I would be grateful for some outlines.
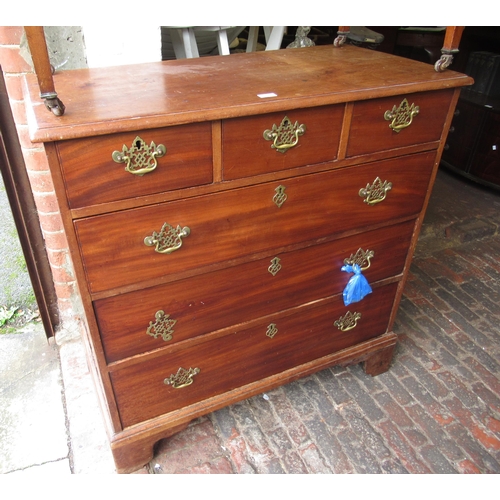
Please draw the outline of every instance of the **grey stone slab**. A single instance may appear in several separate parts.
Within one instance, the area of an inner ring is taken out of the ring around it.
[[[64,380],[66,410],[72,450],[73,474],[115,474],[116,470],[105,428],[103,417],[99,405],[91,374],[88,367],[84,345],[80,337],[70,342],[65,342],[59,347],[60,353],[61,368]],[[66,328],[79,329],[77,324],[72,325],[67,324]],[[62,336],[67,336],[62,331]]]
[[[48,477],[53,476],[70,475],[72,474],[69,459],[65,458],[65,459],[54,461],[56,462],[48,462],[41,465],[37,465],[29,467],[28,468],[12,472],[10,475],[17,477],[32,476],[41,476],[44,480]]]
[[[68,457],[69,451],[62,391],[62,381],[57,350],[56,346],[48,343],[42,325],[31,323],[15,334],[0,334],[0,378],[2,382],[0,392],[0,473],[6,473],[60,460]]]

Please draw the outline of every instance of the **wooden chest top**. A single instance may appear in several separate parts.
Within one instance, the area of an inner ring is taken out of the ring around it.
[[[73,70],[54,75],[56,90],[66,106],[66,112],[61,118],[48,113],[39,96],[39,89],[34,73],[26,76],[29,121],[31,139],[36,143],[107,134],[111,131],[119,132],[220,119],[389,96],[463,86],[472,83],[472,78],[448,70],[438,74],[431,65],[351,46],[319,46],[310,48],[239,54],[234,54],[229,57],[213,57],[91,69]]]

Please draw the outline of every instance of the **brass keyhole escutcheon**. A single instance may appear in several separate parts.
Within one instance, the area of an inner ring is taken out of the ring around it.
[[[269,324],[265,335],[272,339],[278,333],[278,329],[275,323],[270,323],[272,324]]]
[[[271,264],[268,268],[268,270],[274,277],[280,271],[282,267],[280,263],[280,258],[276,257],[271,260]]]
[[[279,209],[284,204],[287,199],[287,194],[285,193],[286,187],[282,185],[280,185],[275,189],[275,193],[276,193],[273,198],[273,201]]]
[[[130,148],[123,144],[122,151],[114,151],[112,154],[112,159],[117,163],[126,163],[125,170],[130,173],[139,176],[141,176],[156,169],[157,165],[157,159],[167,154],[165,146],[161,144],[157,146],[153,141],[148,146],[143,139],[138,136],[134,140]]]

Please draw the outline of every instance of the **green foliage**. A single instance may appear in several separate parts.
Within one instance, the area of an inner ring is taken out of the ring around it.
[[[38,309],[36,307],[25,307],[21,308],[16,306],[12,307],[0,306],[0,334],[10,334],[21,333],[24,326],[32,321],[36,322],[41,321]]]
[[[4,326],[6,323],[13,319],[15,315],[17,310],[18,310],[17,307],[12,307],[8,309],[4,306],[0,306],[0,327]]]

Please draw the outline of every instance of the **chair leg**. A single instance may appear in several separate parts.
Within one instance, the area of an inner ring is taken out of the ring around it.
[[[228,39],[226,30],[219,30],[217,33],[217,40],[219,55],[229,55],[230,53]]]
[[[249,32],[247,44],[246,52],[255,52],[256,50],[257,45],[258,37],[259,26],[250,26],[249,28]]]
[[[184,46],[180,31],[180,30],[174,28],[170,28],[169,31],[176,59],[186,59],[186,53],[184,49]]]
[[[277,50],[281,48],[281,44],[283,39],[285,27],[283,26],[272,26],[268,37],[266,37],[267,42],[266,46],[266,50]]]
[[[199,56],[196,40],[194,32],[191,28],[181,28],[177,30],[180,36],[180,37],[185,56],[185,58],[198,58]]]

